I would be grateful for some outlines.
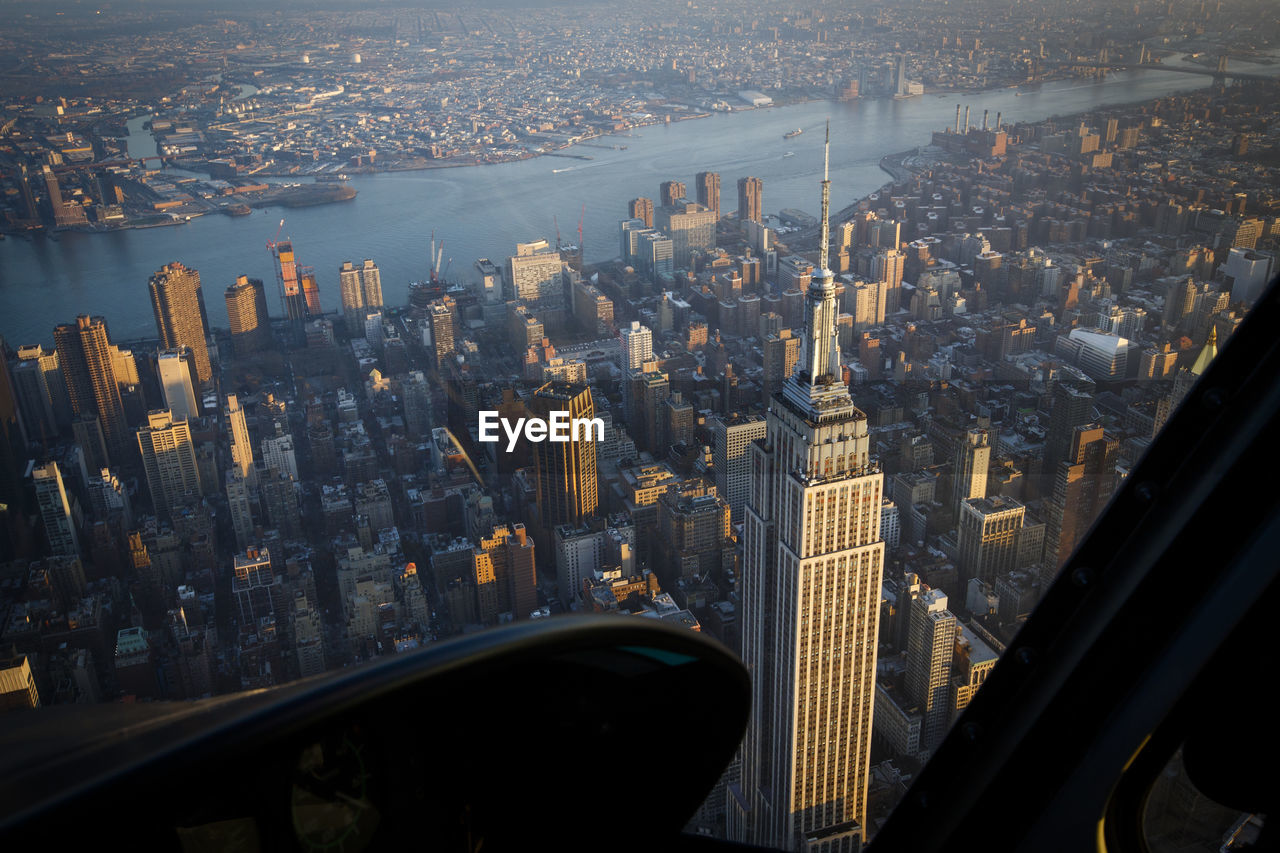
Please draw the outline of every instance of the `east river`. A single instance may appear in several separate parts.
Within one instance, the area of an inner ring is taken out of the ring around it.
[[[443,243],[449,279],[468,281],[479,256],[501,262],[520,241],[555,237],[555,220],[565,243],[576,242],[579,218],[585,203],[584,248],[589,263],[618,256],[617,226],[631,197],[655,197],[661,180],[684,180],[692,193],[695,171],[716,171],[722,175],[722,210],[736,210],[736,180],[749,174],[763,179],[765,212],[794,208],[817,214],[824,120],[831,119],[832,207],[837,210],[884,185],[890,178],[877,166],[883,156],[929,144],[931,132],[953,124],[957,102],[969,105],[971,126],[1001,113],[1005,123],[1064,116],[1102,106],[1141,101],[1210,84],[1210,77],[1145,70],[1112,74],[1102,81],[1066,80],[1047,83],[1038,89],[1006,89],[971,95],[932,94],[901,101],[810,102],[791,106],[750,110],[635,130],[631,134],[594,139],[592,144],[626,149],[575,146],[566,152],[593,157],[590,161],[548,156],[508,164],[357,176],[350,181],[359,193],[353,201],[308,208],[255,210],[251,216],[205,215],[183,225],[95,234],[67,232],[29,238],[11,235],[0,243],[0,332],[11,345],[52,341],[52,327],[84,313],[105,315],[114,340],[156,336],[147,288],[148,277],[165,263],[179,261],[200,271],[211,325],[227,325],[222,289],[241,273],[266,281],[272,315],[281,313],[267,241],[274,237],[281,218],[301,263],[316,267],[324,310],[339,309],[337,270],[343,260],[373,259],[381,269],[385,303],[405,304],[408,282],[427,277],[432,231]],[[151,141],[135,134],[131,140],[131,150]],[[783,133],[802,127],[804,134],[784,141]]]

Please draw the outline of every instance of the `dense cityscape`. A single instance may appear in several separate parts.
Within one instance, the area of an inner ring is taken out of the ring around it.
[[[206,213],[343,201],[349,173],[494,163],[540,155],[585,159],[638,126],[796,101],[891,97],[1003,87],[1182,58],[1191,92],[1032,123],[969,111],[959,93],[953,122],[881,162],[888,183],[856,201],[815,173],[813,211],[766,212],[766,180],[690,167],[641,197],[611,199],[617,257],[588,264],[569,227],[444,268],[442,246],[401,305],[386,298],[377,256],[318,270],[286,234],[269,242],[275,280],[189,268],[181,258],[155,257],[151,280],[122,283],[118,298],[153,306],[154,338],[113,339],[109,298],[33,340],[0,340],[0,710],[84,703],[185,701],[281,685],[513,622],[593,612],[661,621],[714,637],[743,659],[753,677],[753,713],[741,751],[687,828],[696,833],[782,849],[856,850],[874,835],[975,694],[1120,483],[1280,270],[1280,83],[1266,77],[1274,28],[1239,29],[1252,5],[1173,4],[1167,17],[1104,4],[1010,5],[979,23],[964,2],[923,23],[914,5],[766,13],[744,3],[689,5],[672,18],[644,9],[339,11],[322,10],[295,21],[268,9],[190,15],[179,51],[170,12],[111,12],[111,23],[35,10],[1,37],[0,174],[6,240],[50,240],[58,231],[133,228]],[[1240,816],[1196,801],[1174,779],[1153,794],[1147,826],[1171,850]],[[146,116],[157,156],[124,149],[125,123]],[[318,280],[337,280],[340,304],[322,303]],[[209,322],[209,304],[222,299],[229,326]],[[557,422],[584,426],[557,439]],[[822,146],[812,131],[793,144]]]

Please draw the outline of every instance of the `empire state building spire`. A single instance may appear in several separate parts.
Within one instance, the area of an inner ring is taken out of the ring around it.
[[[836,327],[837,309],[834,276],[829,267],[829,121],[824,148],[824,176],[822,184],[819,269],[815,271],[806,296],[804,350],[795,372],[783,390],[787,400],[807,410],[821,412],[851,404],[843,379]]]

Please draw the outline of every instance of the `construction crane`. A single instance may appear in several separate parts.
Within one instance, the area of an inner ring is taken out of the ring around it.
[[[560,231],[558,227],[558,219],[553,213],[553,222],[556,234],[556,249],[558,253],[562,247],[562,243]]]
[[[442,278],[441,264],[444,248],[444,241],[442,240],[433,261],[430,276],[433,283],[439,282]]]
[[[283,217],[279,223],[278,229],[274,239],[268,240],[266,244],[268,251],[275,255],[285,220]]]
[[[585,203],[583,203],[577,230],[578,239],[577,250],[577,268],[580,273],[584,264],[583,230],[583,226],[585,215]]]

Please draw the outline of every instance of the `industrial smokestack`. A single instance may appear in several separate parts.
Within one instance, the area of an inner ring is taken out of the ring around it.
[[[1002,113],[998,111],[996,120],[995,129],[997,132],[1001,130],[1001,123]]]
[[[984,132],[988,130],[988,116],[989,110],[984,109],[983,118],[982,128]]]
[[[970,109],[968,105],[966,105],[965,108],[963,128],[963,132],[967,134],[969,127],[969,115]]]
[[[958,103],[956,108],[955,127],[955,132],[958,133],[960,132],[961,111],[961,104]]]

